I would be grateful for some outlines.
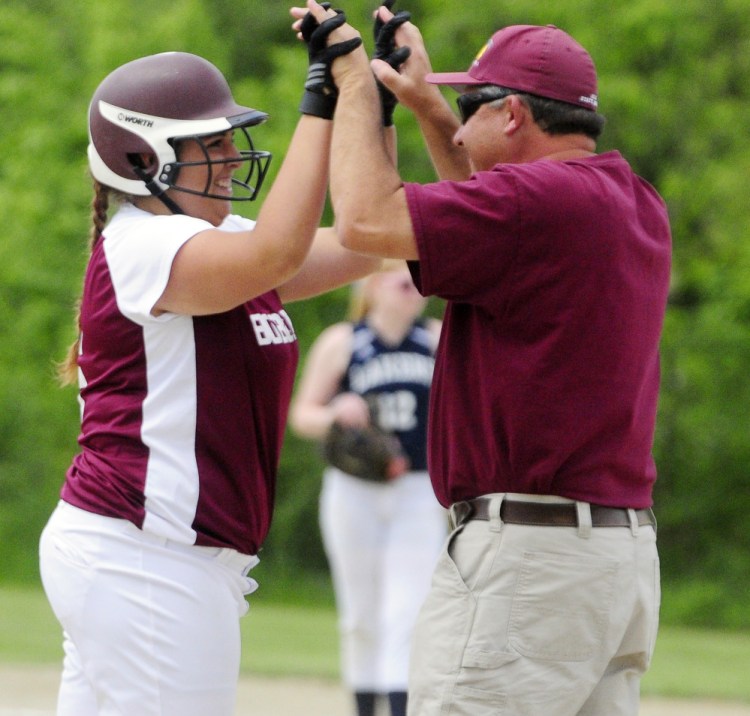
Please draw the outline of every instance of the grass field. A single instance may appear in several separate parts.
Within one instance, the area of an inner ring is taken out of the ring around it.
[[[750,634],[723,633],[685,628],[661,627],[653,665],[643,682],[643,695],[750,702]],[[330,606],[292,606],[267,604],[259,597],[251,602],[250,614],[242,620],[243,642],[242,670],[246,673],[274,676],[305,676],[335,679],[339,676],[335,612]],[[40,589],[0,587],[0,662],[26,664],[54,664],[61,660],[59,628]]]

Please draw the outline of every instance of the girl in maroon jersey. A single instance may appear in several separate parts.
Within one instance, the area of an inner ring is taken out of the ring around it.
[[[78,378],[82,412],[81,449],[68,471],[59,504],[44,531],[40,548],[42,577],[48,597],[64,631],[65,658],[57,715],[230,716],[233,710],[240,655],[239,618],[247,609],[245,597],[257,585],[247,576],[269,527],[278,459],[298,353],[295,331],[282,303],[320,293],[364,275],[380,263],[340,249],[331,230],[317,230],[325,198],[331,128],[330,105],[307,96],[325,89],[308,81],[303,112],[282,165],[255,222],[230,213],[231,201],[256,199],[271,156],[254,148],[249,131],[267,119],[263,112],[236,103],[221,72],[208,61],[188,53],[163,53],[128,62],[108,75],[95,92],[89,111],[89,163],[95,187],[91,249],[80,306],[78,339],[61,371],[67,380]],[[303,34],[317,52],[333,25],[312,23]]]

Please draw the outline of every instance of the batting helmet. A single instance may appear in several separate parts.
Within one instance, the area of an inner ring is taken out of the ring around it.
[[[233,179],[234,184],[244,189],[241,195],[231,197],[237,200],[253,200],[267,172],[271,152],[255,151],[246,128],[264,122],[268,115],[263,112],[237,104],[223,75],[213,64],[193,54],[178,52],[166,52],[133,60],[110,73],[97,88],[89,108],[89,135],[88,160],[93,177],[103,184],[130,195],[158,195],[170,188],[213,198],[226,199],[226,196],[214,196],[208,192],[209,181],[202,192],[182,188],[176,183],[181,165],[175,151],[177,142],[190,138],[199,141],[204,151],[206,166],[234,161],[238,159],[211,160],[200,138],[237,129],[246,137],[249,149],[239,151],[248,168],[245,180]],[[144,152],[156,158],[146,171],[139,158]]]

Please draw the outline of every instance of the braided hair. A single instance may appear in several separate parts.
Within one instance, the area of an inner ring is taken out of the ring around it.
[[[98,181],[93,181],[94,194],[91,204],[91,212],[92,226],[89,238],[89,256],[101,239],[107,221],[109,208],[114,199],[120,202],[126,197]],[[70,346],[65,357],[57,366],[57,375],[59,383],[64,386],[76,384],[78,379],[78,357],[80,349],[81,331],[80,319],[81,315],[81,297],[75,303],[75,320],[76,338]]]

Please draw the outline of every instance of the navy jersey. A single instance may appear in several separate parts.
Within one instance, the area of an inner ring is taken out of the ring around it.
[[[426,428],[430,387],[434,365],[434,339],[422,321],[416,321],[401,343],[397,345],[390,345],[382,341],[364,321],[354,325],[353,334],[352,354],[349,365],[342,381],[341,390],[354,392],[364,397],[373,396],[377,398],[378,422],[382,428],[396,434],[410,460],[410,470],[426,470]]]

